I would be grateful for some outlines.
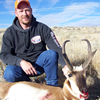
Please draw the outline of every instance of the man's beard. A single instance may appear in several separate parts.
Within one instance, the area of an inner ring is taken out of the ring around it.
[[[29,25],[31,22],[31,17],[30,17],[26,15],[27,16],[22,17],[22,23],[25,25]],[[29,19],[27,21],[23,21],[23,19]]]

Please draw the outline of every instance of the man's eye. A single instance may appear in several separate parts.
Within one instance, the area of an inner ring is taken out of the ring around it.
[[[25,11],[29,11],[31,10],[27,10]]]
[[[25,9],[25,11],[29,12],[31,10],[29,9]]]
[[[21,9],[19,12],[23,12]]]

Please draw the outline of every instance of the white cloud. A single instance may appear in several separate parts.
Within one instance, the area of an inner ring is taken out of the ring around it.
[[[64,7],[53,7],[53,5],[54,5],[58,2],[60,1],[58,0],[50,0],[52,1],[47,1],[45,2],[50,2],[48,3],[52,5],[48,7],[50,8],[46,8],[36,9],[33,8],[33,14],[37,19],[37,20],[46,24],[51,27],[56,26],[62,26],[60,25],[65,26],[100,26],[100,16],[99,18],[100,14],[99,10],[100,8],[100,3],[96,2],[92,2],[78,3],[73,3],[70,5],[68,5]],[[4,11],[0,12],[0,16],[2,14],[13,14],[14,16],[14,4],[15,0],[13,0],[9,1],[7,0],[3,2],[3,4],[8,11],[2,12]],[[38,0],[39,3],[44,2],[44,0]]]
[[[44,6],[48,5],[49,7],[53,7],[54,5],[60,1],[61,0],[37,0],[38,4],[36,5],[40,5],[41,3],[41,2],[47,5]]]
[[[6,14],[9,15],[7,14],[14,15],[15,15],[14,10],[15,10],[14,7],[15,9],[14,3],[15,5],[15,0],[6,0],[3,2],[3,6],[8,10],[6,11],[0,12],[0,14]]]
[[[61,0],[49,0],[47,1],[51,3],[51,6],[53,6]]]
[[[0,15],[10,15],[8,14],[12,15],[16,15],[14,13],[14,11],[6,11],[4,12],[0,12]]]
[[[95,11],[98,9],[96,8],[100,8],[100,3],[94,2],[89,2],[85,3],[74,3],[71,5],[64,7],[63,10],[62,10],[58,13],[54,13],[46,15],[37,16],[38,20],[50,26],[59,26],[63,24],[63,26],[65,22],[66,24],[64,25],[69,26],[67,25],[74,26],[72,25],[81,26],[79,25],[83,26],[81,25],[85,26],[85,25],[89,26],[96,25],[96,24],[100,26],[99,21],[100,23],[100,18],[97,16],[100,16],[100,13]]]
[[[6,9],[10,10],[14,9],[14,6],[15,0],[5,0],[5,4],[4,5]]]
[[[85,19],[79,20],[81,21],[73,22],[70,23],[66,26],[91,26],[89,27],[94,26],[100,26],[100,21],[99,23],[100,17],[96,16],[93,17],[88,17]]]
[[[2,27],[6,28],[4,27],[8,27],[12,24],[0,24],[0,27],[4,28]]]

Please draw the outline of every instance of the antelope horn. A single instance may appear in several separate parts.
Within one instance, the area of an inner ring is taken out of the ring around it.
[[[82,65],[83,69],[86,69],[91,61],[94,55],[97,50],[96,48],[96,50],[92,52],[91,47],[91,46],[90,42],[86,39],[82,39],[82,41],[86,41],[88,45],[88,56],[85,61]]]
[[[70,62],[65,51],[65,44],[68,42],[70,42],[70,40],[66,40],[63,44],[62,49],[62,54],[65,61],[70,71],[74,70],[73,69],[73,67]]]

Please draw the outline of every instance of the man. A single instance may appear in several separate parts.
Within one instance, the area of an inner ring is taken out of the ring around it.
[[[39,22],[37,22],[35,18],[32,14],[32,9],[28,0],[16,0],[15,3],[15,14],[16,16],[14,20],[12,25],[8,28],[3,36],[3,42],[0,55],[0,58],[7,66],[4,73],[4,78],[9,82],[28,81],[30,81],[30,76],[34,76],[39,75],[45,72],[46,76],[45,81],[46,79],[47,85],[59,86],[58,85],[58,78],[57,74],[58,70],[58,62],[63,66],[65,66],[66,65],[63,59],[61,52],[62,50],[59,44],[56,39],[54,34],[51,29],[47,26]],[[48,46],[49,50],[46,50],[46,45]]]

